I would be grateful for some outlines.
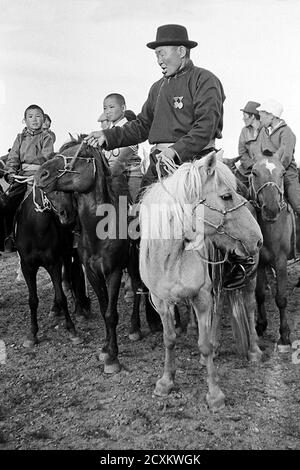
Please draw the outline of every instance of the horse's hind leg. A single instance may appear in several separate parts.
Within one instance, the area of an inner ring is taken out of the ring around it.
[[[163,328],[160,316],[154,308],[151,303],[149,297],[149,295],[145,295],[145,306],[146,318],[151,332],[154,333],[159,332],[157,331],[162,331]]]
[[[78,336],[68,310],[67,300],[62,288],[62,267],[61,263],[56,263],[55,265],[45,266],[51,278],[54,287],[55,293],[55,303],[58,307],[64,314],[66,323],[66,328],[69,334],[69,337],[73,344],[78,344],[83,341]]]
[[[71,261],[70,268],[70,272],[71,284],[74,296],[75,306],[75,310],[74,312],[76,316],[80,316],[88,319],[91,315],[91,311],[90,300],[86,293],[86,281],[84,273],[83,267],[77,253],[74,253],[73,259]]]
[[[38,268],[28,266],[21,257],[21,266],[22,270],[28,289],[29,297],[28,301],[29,301],[30,312],[31,322],[30,331],[23,343],[23,346],[27,348],[31,347],[38,343],[37,332],[38,332],[37,313],[38,306],[37,285],[36,279]]]
[[[169,305],[152,294],[151,297],[156,309],[160,314],[163,326],[163,333],[165,349],[165,358],[163,375],[156,383],[154,394],[160,396],[167,396],[174,386],[175,374],[176,370],[175,363],[175,343],[176,339],[175,324],[175,318],[174,305]]]
[[[142,337],[141,327],[140,320],[140,306],[141,296],[139,295],[134,291],[133,308],[131,318],[129,334],[129,339],[132,341],[137,341],[141,339]]]
[[[207,290],[203,289],[201,291],[201,296],[195,297],[192,301],[193,307],[197,316],[199,335],[198,343],[200,352],[205,359],[208,376],[208,388],[209,390],[206,396],[206,400],[210,409],[213,411],[217,411],[225,406],[225,397],[222,391],[218,385],[218,379],[215,367],[213,361],[214,347],[211,341],[211,332],[209,331],[208,322],[212,307],[212,300],[209,287]]]
[[[267,327],[267,317],[265,307],[265,292],[266,280],[265,265],[259,264],[257,272],[257,277],[255,293],[256,297],[257,307],[258,313],[256,325],[256,331],[258,336],[262,336]]]
[[[140,277],[138,263],[138,252],[136,246],[132,246],[130,252],[130,256],[128,266],[128,271],[132,284],[134,295],[133,309],[131,319],[131,325],[129,335],[130,339],[133,340],[140,339],[142,336],[140,329],[140,303],[141,295],[137,293],[138,289],[143,285],[143,291],[146,292],[149,290],[144,286]],[[157,312],[153,308],[150,303],[147,294],[142,294],[145,298],[145,305],[146,319],[150,329],[152,333],[162,330],[161,320]]]
[[[287,300],[286,292],[287,290],[287,259],[283,254],[280,258],[276,259],[275,267],[277,280],[277,289],[275,297],[276,304],[279,310],[280,316],[280,338],[277,343],[279,352],[289,352],[291,347],[290,336],[290,329],[288,324],[286,312]]]

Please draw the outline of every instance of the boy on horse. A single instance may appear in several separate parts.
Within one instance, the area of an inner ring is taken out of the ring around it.
[[[42,163],[46,161],[54,151],[53,146],[53,140],[51,136],[48,132],[43,130],[44,117],[44,113],[41,107],[35,104],[31,104],[24,112],[24,119],[26,126],[23,130],[16,138],[7,158],[5,179],[10,185],[7,195],[7,205],[6,210],[11,211],[15,211],[25,194],[27,189],[27,184],[20,183],[16,183],[14,177],[15,174],[21,175],[25,177],[29,177],[34,175]],[[8,244],[14,240],[11,234],[8,238]]]
[[[284,182],[284,188],[287,199],[295,213],[300,216],[300,188],[298,171],[294,156],[296,140],[294,133],[281,117],[283,110],[283,106],[278,102],[272,99],[269,99],[256,109],[259,111],[261,123],[265,127],[266,132],[260,134],[260,142],[261,152],[269,151],[280,160],[285,169]]]
[[[113,150],[105,151],[106,156],[113,175],[119,178],[122,174],[125,179],[124,183],[126,186],[125,192],[129,193],[131,202],[134,202],[140,186],[142,176],[141,167],[141,159],[138,153],[138,145],[131,145],[124,148],[114,148]],[[133,111],[126,110],[126,104],[125,99],[120,93],[110,93],[104,100],[103,105],[104,113],[111,129],[122,126],[128,122],[134,120],[136,117]]]

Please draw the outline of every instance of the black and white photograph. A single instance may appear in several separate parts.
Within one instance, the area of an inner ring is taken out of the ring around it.
[[[69,451],[70,463],[78,463],[135,467],[142,465],[212,465],[214,458],[229,463],[245,450],[244,460],[261,457],[259,451],[285,451],[285,463],[300,447],[300,154],[298,139],[300,135],[300,2],[296,0],[110,0],[0,0],[0,450],[12,451],[21,464],[24,450],[34,460],[34,451]],[[278,456],[269,452],[272,464]]]

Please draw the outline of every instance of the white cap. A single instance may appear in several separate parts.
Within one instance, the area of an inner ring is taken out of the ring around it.
[[[273,115],[276,117],[280,118],[283,111],[283,106],[278,102],[272,99],[268,99],[260,105],[257,109],[257,111],[264,111]]]

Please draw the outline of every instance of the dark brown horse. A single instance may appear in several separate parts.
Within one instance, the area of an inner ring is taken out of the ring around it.
[[[256,294],[258,310],[257,328],[257,333],[261,336],[267,327],[267,319],[265,307],[265,294],[266,278],[265,269],[268,265],[275,269],[276,275],[276,292],[275,299],[280,315],[280,337],[278,341],[278,348],[280,352],[290,351],[290,331],[286,315],[287,297],[287,260],[293,257],[292,241],[294,222],[294,216],[291,209],[289,209],[284,198],[284,168],[281,163],[277,158],[264,156],[259,159],[253,167],[250,179],[250,192],[251,198],[257,210],[257,219],[262,231],[264,243],[260,251],[260,258],[257,277],[257,283]]]
[[[72,141],[61,148],[61,153],[42,165],[36,176],[36,184],[46,192],[56,190],[77,193],[78,212],[81,228],[78,250],[81,259],[86,269],[88,278],[97,296],[101,313],[104,320],[106,333],[104,344],[101,351],[101,358],[104,362],[104,372],[109,373],[118,372],[121,368],[118,358],[118,350],[116,330],[118,319],[117,304],[122,274],[124,268],[128,267],[135,292],[139,282],[129,263],[130,242],[127,231],[127,223],[126,204],[121,204],[118,195],[112,191],[111,180],[111,174],[105,157],[102,152],[83,144],[82,137],[76,142]],[[139,315],[133,315],[131,329],[139,329]],[[152,321],[153,329],[157,327],[158,315]]]
[[[73,284],[75,290],[76,306],[77,310],[82,306],[81,313],[86,314],[89,307],[88,300],[85,296],[84,290],[80,284],[80,270],[81,266],[73,251],[72,244],[73,235],[70,227],[63,226],[59,219],[63,221],[74,219],[74,211],[72,199],[72,195],[63,193],[57,194],[52,194],[52,201],[57,201],[57,207],[45,203],[45,199],[36,188],[25,198],[17,212],[15,219],[15,238],[16,246],[20,256],[22,270],[29,292],[29,302],[31,318],[31,325],[30,330],[23,345],[30,348],[38,342],[37,334],[38,330],[37,314],[38,304],[37,285],[36,278],[38,270],[41,266],[46,269],[50,276],[54,287],[55,295],[54,302],[51,311],[54,316],[64,315],[70,340],[75,344],[82,342],[78,336],[68,310],[67,300],[62,288],[62,266],[65,265],[68,273],[73,273],[71,280],[77,277],[77,282]],[[61,203],[64,209],[58,208]]]

